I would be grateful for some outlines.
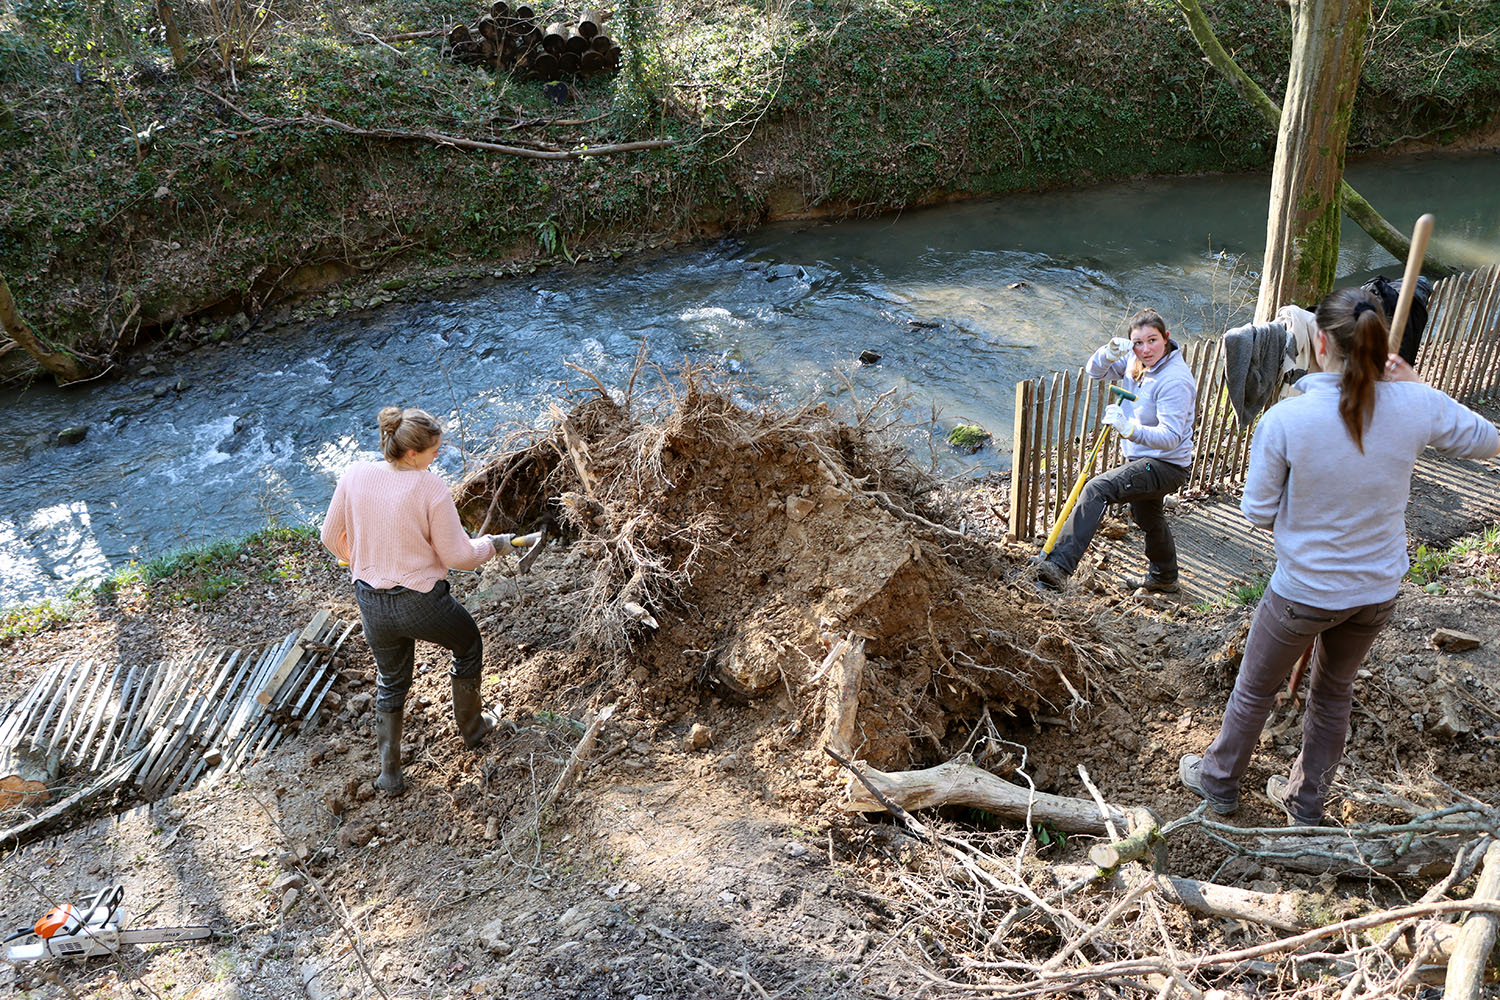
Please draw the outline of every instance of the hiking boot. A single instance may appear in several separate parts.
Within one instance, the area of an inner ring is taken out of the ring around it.
[[[1146,577],[1129,579],[1126,582],[1127,587],[1133,591],[1143,591],[1148,593],[1175,594],[1180,593],[1180,587],[1176,578],[1169,580],[1158,579],[1148,575]]]
[[[1051,590],[1062,591],[1066,585],[1069,574],[1045,557],[1033,557],[1031,561],[1033,578],[1041,585]]]
[[[1289,785],[1288,777],[1281,775],[1273,775],[1268,778],[1266,789],[1267,797],[1286,815],[1289,826],[1302,827],[1319,827],[1329,825],[1323,818],[1310,820],[1299,817],[1294,814],[1287,801],[1287,792]]]
[[[1204,790],[1201,781],[1201,773],[1202,757],[1195,754],[1188,754],[1181,757],[1179,764],[1179,776],[1182,783],[1187,789],[1205,800],[1211,810],[1222,815],[1234,814],[1238,806],[1237,797],[1233,799],[1224,799],[1211,796]]]

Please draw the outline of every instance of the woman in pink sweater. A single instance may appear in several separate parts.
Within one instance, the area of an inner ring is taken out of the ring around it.
[[[378,414],[383,462],[357,462],[339,479],[321,532],[322,544],[350,566],[364,633],[376,663],[376,703],[380,772],[375,785],[390,796],[404,790],[400,754],[404,700],[412,682],[415,639],[443,645],[454,654],[450,672],[454,718],[466,745],[476,748],[497,722],[494,714],[481,708],[482,637],[471,615],[449,594],[448,569],[473,569],[496,555],[499,535],[471,539],[463,529],[447,483],[429,468],[440,450],[442,428],[429,413],[391,406]]]

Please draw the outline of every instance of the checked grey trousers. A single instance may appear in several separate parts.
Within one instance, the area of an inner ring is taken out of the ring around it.
[[[1164,513],[1163,498],[1181,488],[1187,481],[1191,469],[1155,459],[1136,459],[1094,477],[1088,481],[1068,518],[1048,559],[1069,575],[1074,571],[1095,534],[1106,507],[1112,503],[1128,502],[1133,520],[1143,529],[1150,579],[1174,583],[1178,576],[1176,546]]]
[[[1200,771],[1203,790],[1212,798],[1237,801],[1240,785],[1277,693],[1285,686],[1300,654],[1312,643],[1301,751],[1291,768],[1285,804],[1299,822],[1315,824],[1322,819],[1328,790],[1343,755],[1352,708],[1353,686],[1357,671],[1371,645],[1392,616],[1396,599],[1342,610],[1323,609],[1285,599],[1268,586],[1255,613],[1238,674],[1219,734],[1204,756]]]
[[[479,677],[482,666],[482,636],[471,615],[451,596],[449,582],[440,579],[429,592],[424,593],[401,587],[378,589],[356,579],[355,587],[363,631],[376,663],[376,709],[379,713],[400,711],[412,682],[415,640],[421,640],[442,646],[454,653],[449,675],[460,678]]]

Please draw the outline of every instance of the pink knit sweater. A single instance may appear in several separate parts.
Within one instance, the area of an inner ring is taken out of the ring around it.
[[[365,462],[352,465],[338,481],[322,530],[322,543],[339,558],[349,561],[352,577],[378,589],[400,586],[426,594],[451,568],[472,570],[496,554],[489,540],[470,540],[462,526],[448,486],[437,474],[427,470],[399,470],[384,462]]]

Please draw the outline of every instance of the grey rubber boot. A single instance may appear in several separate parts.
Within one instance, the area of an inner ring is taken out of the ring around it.
[[[479,677],[468,678],[452,677],[453,712],[457,727],[466,745],[472,749],[478,747],[498,723],[498,717],[491,711],[482,710]]]
[[[398,795],[405,789],[401,768],[401,743],[403,724],[403,711],[399,709],[394,712],[376,712],[376,729],[381,772],[373,784],[388,797]]]

